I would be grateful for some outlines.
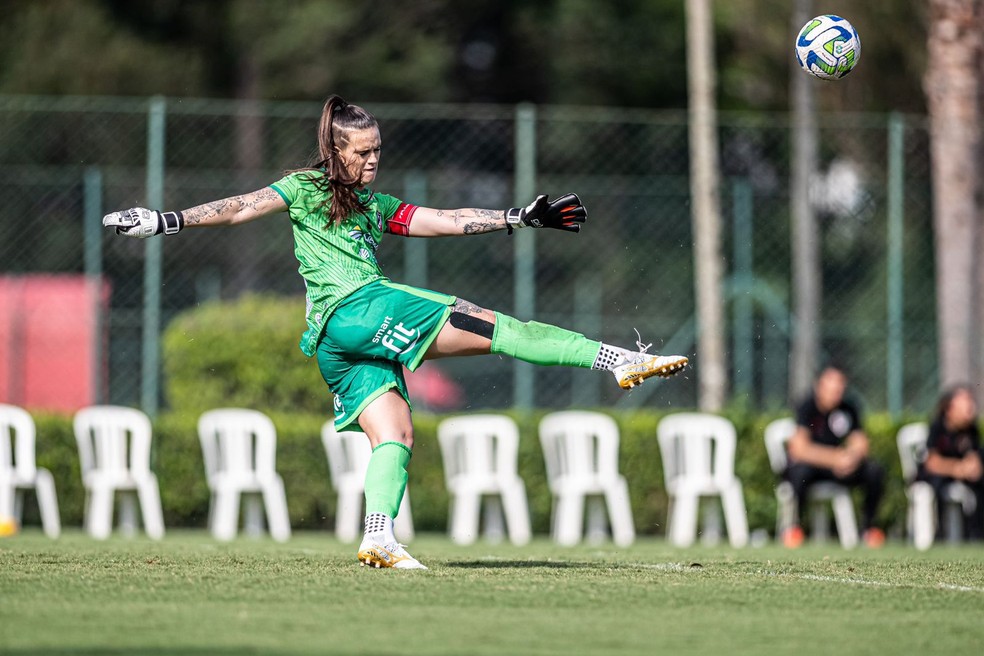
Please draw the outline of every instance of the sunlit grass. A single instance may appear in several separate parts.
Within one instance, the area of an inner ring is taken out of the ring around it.
[[[544,539],[522,548],[503,545],[454,546],[442,535],[416,539],[410,551],[432,569],[426,572],[377,571],[357,566],[352,545],[342,545],[327,534],[299,534],[287,544],[245,540],[220,545],[201,532],[170,532],[163,542],[115,538],[103,544],[73,532],[53,543],[34,531],[0,541],[0,654],[98,653],[191,654],[201,653],[468,654],[802,654],[913,653],[979,654],[984,646],[984,548],[938,548],[924,554],[902,545],[846,552],[834,544],[789,551],[774,547],[738,550],[715,548],[673,549],[662,540],[646,539],[625,550],[607,544],[560,550]]]

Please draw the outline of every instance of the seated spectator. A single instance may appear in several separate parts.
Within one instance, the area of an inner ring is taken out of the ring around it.
[[[940,399],[934,419],[930,426],[925,457],[919,468],[917,479],[927,482],[935,489],[940,520],[937,524],[937,537],[942,537],[943,517],[942,492],[954,481],[962,482],[972,490],[976,498],[976,507],[968,514],[965,507],[965,525],[967,537],[972,540],[984,540],[984,468],[982,464],[981,442],[977,422],[977,405],[973,391],[969,386],[961,385],[949,389]]]
[[[840,368],[829,365],[823,369],[815,382],[812,394],[799,405],[796,412],[797,430],[788,443],[788,465],[784,476],[792,485],[797,502],[798,512],[797,523],[785,531],[782,537],[784,545],[794,548],[802,544],[804,537],[802,525],[805,515],[807,495],[810,486],[821,481],[833,481],[849,487],[862,487],[864,491],[864,504],[862,518],[863,539],[869,547],[880,547],[884,542],[884,532],[874,525],[877,509],[884,492],[884,468],[869,458],[869,441],[861,425],[860,414],[856,405],[845,399],[848,378]]]

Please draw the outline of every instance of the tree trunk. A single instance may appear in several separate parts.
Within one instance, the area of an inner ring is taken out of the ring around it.
[[[686,11],[688,46],[688,81],[689,85],[692,219],[694,236],[695,279],[698,325],[696,369],[699,387],[698,404],[703,411],[717,411],[723,407],[727,392],[727,378],[724,341],[724,317],[721,285],[723,265],[720,234],[719,171],[718,143],[714,93],[715,87],[711,0],[687,0]]]
[[[240,171],[243,180],[249,180],[250,190],[258,184],[251,179],[259,173],[263,163],[264,116],[260,112],[260,70],[255,57],[248,51],[240,55],[237,65],[236,96],[239,110],[235,116],[234,156],[236,168]],[[250,230],[238,235],[237,248],[229,252],[230,262],[234,265],[226,268],[232,273],[225,285],[225,293],[232,297],[257,289],[262,279],[259,267],[242,266],[241,262],[260,262],[267,245],[258,231]]]
[[[820,264],[821,239],[810,199],[809,188],[811,177],[817,167],[817,126],[811,77],[794,65],[791,79],[793,119],[791,206],[792,220],[791,236],[793,297],[793,316],[789,390],[791,400],[796,401],[810,389],[817,367],[817,361],[820,345],[820,324],[822,297],[822,270]],[[797,0],[792,20],[794,35],[812,16],[812,0]]]
[[[928,64],[924,84],[931,123],[938,331],[941,385],[947,386],[960,382],[974,382],[980,380],[980,354],[982,311],[981,294],[984,287],[984,265],[980,264],[982,206],[980,174],[982,140],[981,127],[981,77],[984,24],[982,20],[982,0],[931,0],[928,45]]]

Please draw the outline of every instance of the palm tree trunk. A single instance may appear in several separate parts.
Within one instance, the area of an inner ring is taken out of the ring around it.
[[[720,241],[719,162],[716,113],[713,38],[711,0],[687,0],[686,9],[688,52],[687,56],[690,108],[691,187],[696,302],[698,322],[697,352],[698,404],[703,411],[717,411],[723,407],[727,392],[727,375],[724,333],[725,329],[722,290],[723,261]]]
[[[984,51],[984,13],[982,0],[931,0],[928,45],[928,63],[924,84],[931,124],[938,329],[940,368],[939,379],[943,386],[980,380],[982,310],[981,295],[984,290],[984,266],[980,252],[982,231],[981,166],[982,135],[981,130],[982,55]]]

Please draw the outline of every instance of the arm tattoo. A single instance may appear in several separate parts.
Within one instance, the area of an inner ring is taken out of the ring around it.
[[[220,215],[230,204],[230,199],[224,199],[197,206],[183,212],[184,218],[186,224],[197,224]]]
[[[470,222],[462,226],[462,233],[466,235],[479,234],[500,230],[503,228],[503,224],[492,221],[487,221],[483,222]]]
[[[478,234],[500,230],[505,228],[505,212],[501,210],[467,208],[454,210],[451,217],[455,225],[461,229],[462,234],[468,235],[473,234]]]
[[[466,314],[480,314],[485,311],[480,307],[472,303],[462,299],[457,299],[453,308],[455,312]]]
[[[267,201],[276,200],[280,196],[269,186],[255,192],[215,201],[194,207],[183,212],[185,224],[198,224],[204,221],[207,222],[230,210],[234,212],[240,212],[247,209],[257,212],[260,204]]]

